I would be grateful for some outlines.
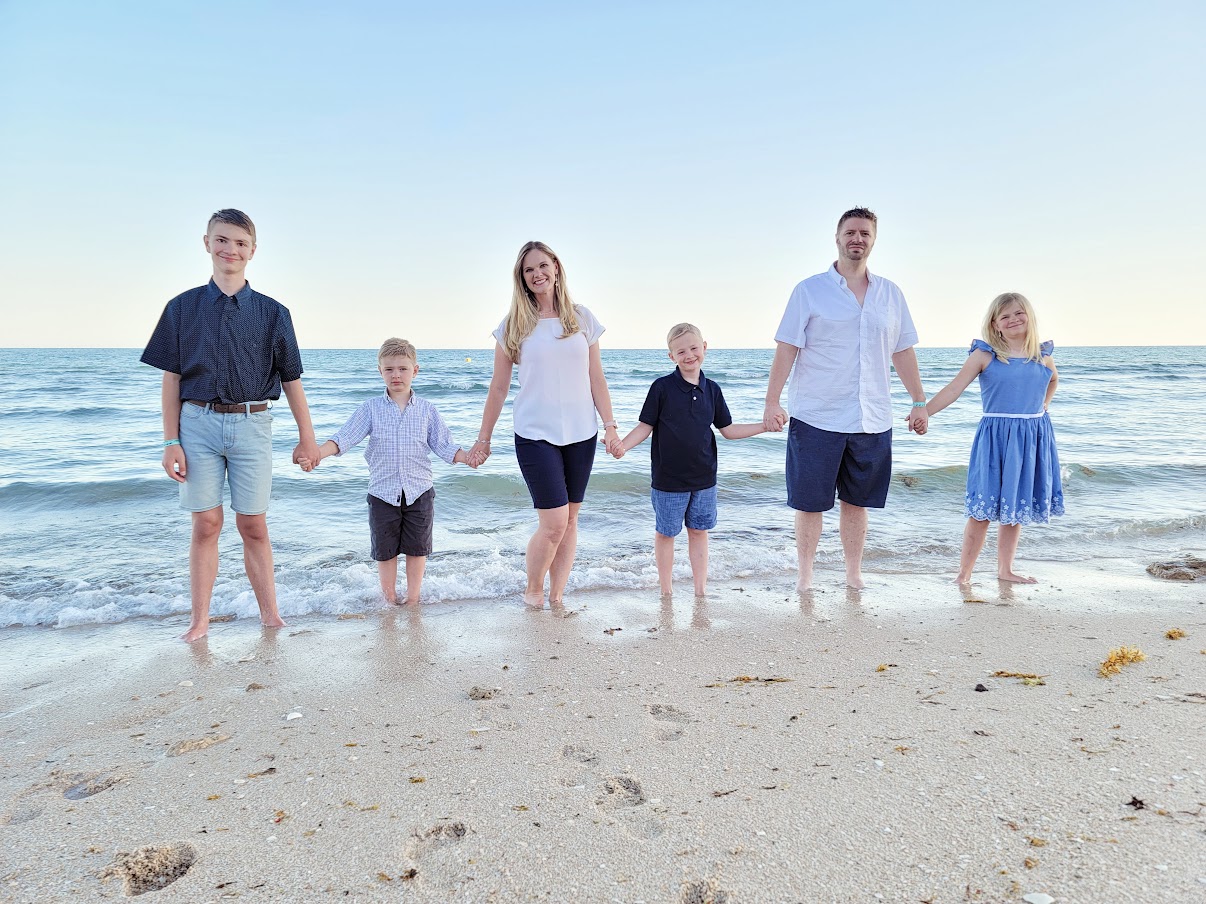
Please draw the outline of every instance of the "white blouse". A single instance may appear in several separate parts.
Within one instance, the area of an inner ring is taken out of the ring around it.
[[[518,369],[519,389],[512,406],[515,433],[524,438],[544,441],[562,446],[597,437],[598,423],[590,384],[589,367],[589,347],[597,343],[605,329],[586,307],[574,305],[581,331],[568,338],[561,339],[563,328],[559,317],[540,319],[532,333],[521,343]],[[493,334],[501,347],[506,325],[505,317]]]

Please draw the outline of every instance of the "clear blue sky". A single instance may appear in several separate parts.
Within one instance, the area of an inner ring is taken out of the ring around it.
[[[290,306],[303,347],[374,347],[387,335],[404,335],[421,347],[486,347],[510,300],[509,270],[519,245],[534,237],[552,244],[566,264],[571,292],[608,326],[607,347],[658,346],[671,323],[692,319],[717,347],[768,347],[792,285],[832,262],[835,219],[849,205],[870,205],[882,219],[870,266],[904,288],[925,346],[961,345],[974,335],[990,298],[1003,290],[1023,291],[1034,301],[1044,335],[1062,344],[1202,344],[1206,329],[1206,182],[1203,177],[1206,5],[1199,2],[970,4],[937,2],[735,3],[108,3],[0,1],[0,346],[142,346],[168,298],[209,278],[201,237],[210,211],[239,206],[257,221],[260,248],[247,273],[253,285]]]

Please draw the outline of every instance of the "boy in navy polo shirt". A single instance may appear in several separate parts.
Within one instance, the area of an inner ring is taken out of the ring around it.
[[[672,593],[674,544],[685,523],[688,535],[688,549],[696,597],[706,593],[708,554],[708,533],[717,523],[717,449],[713,426],[727,439],[747,438],[764,432],[763,423],[734,424],[719,384],[705,378],[701,369],[708,346],[697,327],[689,323],[678,323],[668,333],[669,358],[677,364],[675,372],[653,381],[639,418],[640,422],[621,442],[625,453],[652,435],[651,463],[652,477],[651,498],[656,520],[654,551],[661,593],[668,596]]]

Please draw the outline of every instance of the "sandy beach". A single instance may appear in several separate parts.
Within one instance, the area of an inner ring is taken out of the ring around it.
[[[270,633],[247,620],[214,624],[207,642],[180,644],[181,617],[75,629],[18,628],[0,631],[4,669],[0,723],[0,900],[17,902],[114,899],[178,876],[147,900],[200,902],[226,900],[750,902],[999,902],[1052,899],[1061,902],[1188,902],[1206,898],[1206,585],[1156,581],[1125,561],[1072,567],[1041,564],[1046,583],[1010,590],[985,579],[966,595],[936,576],[876,575],[862,594],[846,593],[829,574],[811,600],[799,600],[787,583],[719,582],[706,602],[636,593],[577,596],[562,614],[494,603],[436,604],[346,618],[314,617]],[[1147,655],[1108,679],[1097,673],[1109,650],[1126,645]]]

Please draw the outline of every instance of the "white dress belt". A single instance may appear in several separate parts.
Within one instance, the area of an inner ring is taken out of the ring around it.
[[[995,413],[985,412],[981,417],[988,418],[1034,419],[1043,417],[1046,412],[1042,411],[1033,414],[1027,413]]]

